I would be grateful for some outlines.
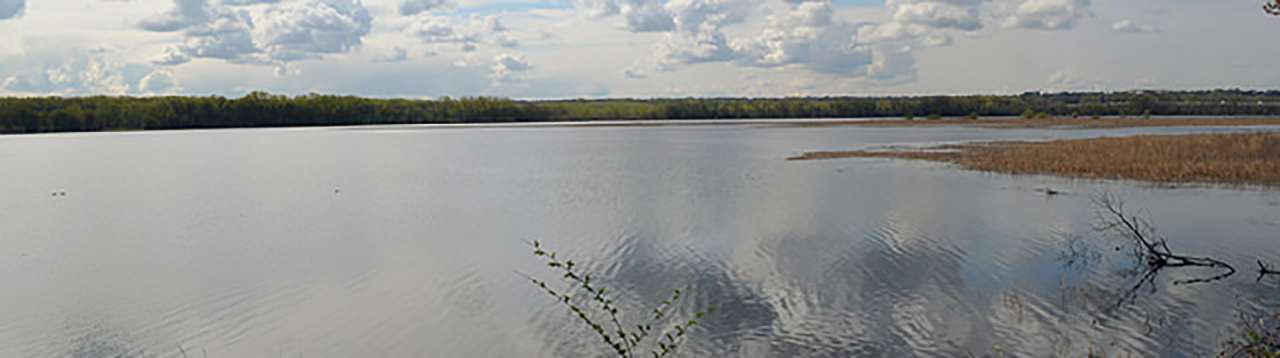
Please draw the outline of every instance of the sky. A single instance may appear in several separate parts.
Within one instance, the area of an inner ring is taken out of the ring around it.
[[[494,96],[528,99],[715,96],[730,97],[928,95],[1149,89],[1280,88],[1280,18],[1263,13],[1261,0],[425,0],[0,0],[0,96],[151,95],[241,96],[251,91],[296,95],[312,93],[411,98]]]

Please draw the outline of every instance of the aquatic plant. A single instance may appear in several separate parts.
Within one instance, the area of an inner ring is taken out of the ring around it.
[[[642,315],[649,319],[644,323],[636,324],[633,330],[629,324],[625,324],[617,304],[607,293],[607,288],[598,284],[593,284],[591,275],[582,272],[572,259],[557,256],[557,252],[544,250],[538,240],[531,243],[534,250],[532,255],[546,260],[546,266],[561,273],[561,278],[569,283],[569,287],[558,290],[543,280],[526,275],[532,282],[568,309],[594,332],[621,357],[633,357],[647,338],[656,337],[656,347],[649,349],[652,357],[663,357],[675,350],[681,343],[689,329],[698,324],[698,320],[715,310],[714,305],[697,312],[694,318],[682,321],[665,330],[661,330],[662,324],[670,315],[675,303],[685,294],[688,288],[674,289],[671,297],[664,301],[651,311]]]
[[[1251,320],[1244,320],[1243,326],[1238,339],[1225,344],[1225,349],[1219,356],[1238,357],[1258,357],[1275,358],[1280,357],[1280,313],[1269,318],[1260,318],[1255,321]]]

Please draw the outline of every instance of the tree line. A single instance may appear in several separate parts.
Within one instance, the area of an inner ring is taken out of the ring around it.
[[[1162,91],[1027,93],[1012,95],[859,97],[731,98],[626,99],[526,101],[491,97],[444,98],[429,100],[384,99],[312,94],[291,97],[255,91],[241,98],[172,96],[166,97],[131,97],[117,96],[0,98],[0,133],[34,133],[119,130],[364,125],[383,124],[474,123],[664,119],[745,119],[969,117],[1018,116],[1060,117],[1075,116],[1193,116],[1280,115],[1280,91],[1218,90],[1198,91]]]

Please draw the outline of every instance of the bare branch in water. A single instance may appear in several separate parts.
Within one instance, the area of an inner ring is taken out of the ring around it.
[[[1257,281],[1260,281],[1264,276],[1269,275],[1280,275],[1280,270],[1277,270],[1273,267],[1269,265],[1264,264],[1261,260],[1257,260],[1258,270],[1259,274],[1258,275]]]
[[[1219,268],[1226,269],[1224,273],[1212,277],[1178,281],[1174,284],[1183,284],[1216,281],[1233,275],[1236,271],[1231,265],[1216,259],[1205,257],[1197,257],[1174,254],[1169,247],[1167,239],[1159,236],[1152,225],[1140,217],[1127,215],[1124,211],[1124,203],[1110,193],[1095,195],[1094,202],[1103,212],[1099,218],[1099,223],[1093,228],[1101,232],[1113,234],[1130,241],[1137,247],[1139,253],[1149,267],[1155,270],[1166,267],[1184,267],[1189,266]]]

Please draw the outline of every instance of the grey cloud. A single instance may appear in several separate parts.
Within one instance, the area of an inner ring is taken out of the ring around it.
[[[445,8],[451,5],[448,0],[407,0],[400,4],[399,9],[400,14],[407,16],[442,8]]]
[[[1018,6],[1014,14],[1006,20],[1005,27],[1044,30],[1071,30],[1081,18],[1093,15],[1090,9],[1091,0],[1027,0]]]
[[[659,0],[624,0],[620,7],[620,14],[625,18],[624,28],[633,32],[663,32],[675,29],[676,23],[672,15],[668,13]]]
[[[361,2],[354,0],[303,0],[284,2],[253,0],[239,0],[234,4],[263,3],[263,8],[239,8],[229,5],[210,7],[202,0],[175,0],[176,9],[143,22],[140,26],[151,31],[173,31],[185,29],[183,44],[168,48],[154,63],[164,65],[175,65],[185,63],[195,58],[212,58],[238,63],[251,63],[283,65],[293,61],[320,58],[328,54],[345,53],[361,45],[363,37],[371,30],[372,18]]]
[[[249,63],[259,60],[250,56],[264,52],[255,43],[253,34],[254,26],[253,20],[249,13],[242,11],[229,11],[220,14],[211,22],[188,30],[185,42],[181,45],[166,49],[162,58],[155,63],[160,64],[172,65],[188,62],[193,58],[209,58],[220,59],[238,63]]]
[[[508,29],[499,19],[491,15],[483,16],[474,14],[466,17],[433,15],[421,14],[416,17],[415,21],[404,27],[402,31],[411,36],[416,37],[426,43],[459,43],[464,52],[471,52],[476,50],[478,44],[486,43],[506,48],[510,48],[520,46],[518,41],[504,34]]]
[[[362,38],[371,30],[372,18],[363,5],[349,1],[311,1],[303,3],[292,3],[287,6],[273,7],[267,10],[255,32],[263,47],[273,60],[286,62],[319,57],[324,54],[345,53],[362,44]]]
[[[1160,32],[1159,28],[1137,24],[1129,20],[1123,20],[1113,24],[1112,29],[1117,32],[1132,33],[1153,33]]]
[[[282,0],[221,0],[221,4],[227,5],[238,6],[243,6],[261,4],[269,4],[278,3]]]
[[[895,21],[906,23],[920,24],[935,28],[948,28],[967,31],[974,31],[983,27],[976,5],[965,7],[939,2],[921,2],[923,3],[907,4],[898,7],[893,17]]]
[[[867,69],[866,76],[871,79],[883,85],[890,85],[914,82],[918,77],[915,65],[916,61],[910,47],[896,48],[882,45],[875,48],[873,52],[872,63]]]
[[[594,18],[599,18],[616,15],[620,13],[620,8],[616,0],[573,0],[574,8],[581,14],[587,17]]]
[[[531,70],[533,67],[529,62],[525,61],[521,55],[515,55],[507,53],[503,53],[495,57],[491,78],[496,82],[508,83],[521,81],[517,74]]]
[[[636,69],[632,68],[628,68],[623,71],[624,77],[630,79],[642,79],[647,78],[647,75],[641,70]]]
[[[380,56],[375,57],[371,62],[380,63],[385,63],[402,62],[408,60],[409,57],[408,52],[405,48],[396,46],[392,49],[392,53]]]
[[[25,0],[0,0],[0,20],[12,19],[20,17],[23,13],[25,8]]]
[[[857,32],[857,26],[853,24],[837,24],[824,15],[831,12],[830,2],[807,2],[799,5],[789,14],[777,18],[762,35],[752,40],[742,42],[736,45],[739,56],[737,62],[743,65],[763,67],[772,67],[792,65],[800,65],[814,72],[844,76],[861,76],[865,71],[865,67],[871,63],[871,53],[867,48],[856,45],[853,41]]]
[[[674,0],[665,6],[674,21],[675,28],[665,37],[665,41],[660,45],[658,65],[662,71],[672,71],[680,66],[701,63],[734,61],[741,57],[737,50],[731,45],[721,30],[722,26],[742,22],[755,6],[755,2],[747,1],[732,2],[721,0]]]
[[[171,32],[185,29],[205,23],[210,20],[210,10],[205,0],[174,0],[175,8],[167,12],[162,13],[146,18],[139,22],[138,26],[144,30],[156,32]]]

